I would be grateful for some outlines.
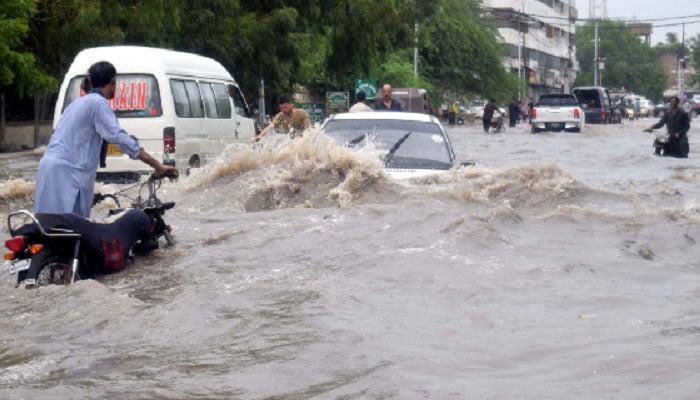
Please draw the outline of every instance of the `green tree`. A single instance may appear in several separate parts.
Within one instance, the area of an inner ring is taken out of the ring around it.
[[[301,57],[296,36],[299,32],[299,13],[294,7],[282,6],[276,7],[275,2],[262,1],[262,2],[226,0],[186,1],[181,0],[181,39],[177,47],[182,50],[191,51],[217,59],[236,76],[245,93],[257,93],[260,79],[264,79],[266,88],[270,93],[289,92],[297,81],[296,75],[300,68]]]
[[[671,32],[667,32],[666,35],[666,42],[670,44],[675,44],[679,43],[678,37],[676,33]]]
[[[131,44],[157,46],[198,53],[218,60],[235,75],[245,94],[256,94],[262,78],[269,99],[282,92],[289,92],[302,85],[320,94],[328,90],[351,90],[355,78],[373,78],[399,86],[417,86],[441,91],[470,92],[500,97],[514,93],[516,85],[515,78],[501,67],[500,55],[502,50],[496,39],[496,30],[479,21],[479,0],[393,0],[387,1],[341,0],[126,0],[118,2],[102,0],[20,0],[27,7],[34,1],[37,9],[31,15],[26,8],[23,15],[29,16],[29,37],[16,43],[36,56],[36,64],[58,79],[62,78],[74,56],[82,49],[101,45]],[[413,72],[413,50],[416,45],[420,49],[417,76]],[[5,8],[17,4],[17,0],[0,0]],[[45,84],[47,91],[53,85]]]
[[[124,32],[103,16],[103,10],[99,1],[70,0],[44,0],[37,2],[37,7],[30,20],[31,33],[26,42],[27,47],[36,55],[39,63],[56,78],[62,78],[76,54],[84,48],[119,43],[124,39]]]
[[[24,41],[29,31],[29,18],[33,10],[33,4],[28,0],[0,0],[0,46],[0,146],[4,145],[5,129],[5,95],[9,93],[24,97],[40,92],[45,88],[55,86],[55,79],[43,71],[37,65],[35,56],[24,48]]]
[[[503,99],[513,96],[518,90],[517,78],[505,70],[501,61],[502,48],[497,41],[497,31],[480,20],[479,2],[472,0],[443,0],[436,14],[426,21],[423,28],[428,30],[429,41],[421,52],[427,77],[436,86],[448,92],[477,94],[484,98],[493,98]]]
[[[131,44],[138,44],[156,47],[170,48],[180,40],[180,5],[178,0],[133,0],[107,1],[102,0],[101,5],[101,19],[116,28],[123,33],[123,38],[116,40]]]
[[[620,88],[640,94],[652,99],[660,98],[666,85],[666,78],[661,65],[657,61],[656,52],[633,34],[628,26],[623,23],[609,20],[601,20],[599,24],[599,43],[598,56],[604,61],[604,68],[601,72],[601,82],[603,86],[614,88]],[[580,66],[580,70],[574,82],[574,86],[587,86],[593,83],[594,35],[594,22],[590,21],[582,26],[578,26],[576,30],[577,46],[577,59]]]
[[[695,74],[692,75],[691,82],[693,84],[700,85],[700,34],[696,35],[696,36],[689,39],[689,46],[692,51],[692,61],[695,68]]]

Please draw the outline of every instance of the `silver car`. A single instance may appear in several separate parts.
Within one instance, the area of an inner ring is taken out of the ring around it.
[[[340,145],[358,149],[365,146],[370,142],[381,151],[381,160],[384,164],[386,173],[397,179],[415,177],[451,170],[455,164],[454,152],[444,128],[437,118],[429,114],[398,112],[359,112],[335,114],[325,120],[322,127],[326,135],[330,136]]]

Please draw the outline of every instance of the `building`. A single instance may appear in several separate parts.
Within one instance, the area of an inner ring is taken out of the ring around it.
[[[578,70],[576,59],[575,36],[577,13],[574,0],[483,0],[482,7],[484,17],[490,20],[498,29],[506,48],[503,60],[505,67],[525,81],[520,96],[522,98],[537,97],[541,94],[552,93],[569,92]]]
[[[653,25],[650,23],[627,23],[633,35],[642,38],[643,42],[648,45],[651,45],[651,35],[653,32]]]

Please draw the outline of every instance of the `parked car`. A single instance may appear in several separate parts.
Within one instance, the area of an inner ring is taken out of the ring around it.
[[[581,107],[584,110],[586,123],[602,123],[604,124],[611,123],[613,118],[613,107],[608,89],[604,87],[574,87],[571,92],[576,96]]]
[[[473,102],[472,103],[468,109],[467,113],[471,115],[476,119],[481,119],[483,116],[484,109],[486,102],[487,101],[483,101],[477,100]]]
[[[401,179],[448,171],[455,166],[454,153],[444,127],[435,116],[419,113],[397,112],[360,112],[356,113],[341,113],[332,115],[324,121],[322,128],[326,134],[335,140],[338,144],[356,149],[364,148],[370,142],[381,151],[381,159],[385,166],[385,171],[394,178]]]

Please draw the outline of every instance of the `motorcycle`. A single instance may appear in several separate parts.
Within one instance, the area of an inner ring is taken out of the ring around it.
[[[505,112],[501,109],[497,109],[494,113],[494,115],[490,123],[489,132],[494,133],[500,133],[505,131],[504,122],[504,118]]]
[[[158,248],[160,239],[164,237],[167,247],[176,244],[171,233],[172,228],[163,219],[164,212],[174,207],[175,202],[161,202],[156,195],[162,178],[152,174],[146,181],[113,194],[94,194],[92,206],[108,198],[113,199],[118,208],[110,210],[105,223],[94,222],[72,213],[33,213],[26,210],[19,210],[8,215],[8,225],[11,238],[4,242],[9,252],[5,254],[4,270],[17,275],[16,287],[23,285],[28,289],[51,284],[68,285],[78,280],[87,279],[122,270],[134,254],[145,254]],[[127,197],[123,192],[140,185],[137,196],[129,208],[121,208],[118,196]],[[144,187],[148,187],[148,196],[140,195]]]
[[[653,143],[654,153],[657,155],[662,155],[665,153],[667,144],[669,140],[669,137],[667,133],[662,133],[660,132],[655,134],[655,138]]]

